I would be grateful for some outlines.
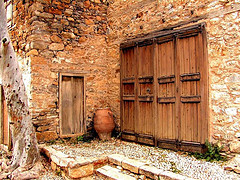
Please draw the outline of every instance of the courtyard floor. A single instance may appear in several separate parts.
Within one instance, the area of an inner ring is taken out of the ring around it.
[[[72,156],[88,158],[98,157],[103,155],[120,154],[132,159],[141,160],[147,161],[149,165],[168,171],[172,171],[172,172],[196,179],[240,179],[240,175],[233,172],[224,170],[224,166],[227,162],[207,162],[204,160],[198,160],[184,152],[177,152],[149,146],[141,145],[135,143],[122,141],[117,139],[112,139],[109,141],[104,141],[94,140],[89,143],[88,142],[68,141],[67,142],[61,141],[57,141],[52,144],[48,144],[50,147],[67,155]],[[42,174],[41,179],[64,179],[50,169],[50,165],[49,167],[45,159],[42,160],[45,161],[45,165],[46,171]],[[99,179],[92,175],[91,179]]]

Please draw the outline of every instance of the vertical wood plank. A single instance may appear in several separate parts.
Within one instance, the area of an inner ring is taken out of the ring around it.
[[[0,86],[0,144],[3,144],[3,117],[4,115],[3,112],[4,114],[3,109],[3,89],[1,84]]]

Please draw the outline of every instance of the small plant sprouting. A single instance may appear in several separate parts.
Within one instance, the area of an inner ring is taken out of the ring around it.
[[[170,170],[174,173],[181,173],[181,170],[177,169],[176,164],[174,162],[170,161],[171,166]]]
[[[56,140],[50,140],[48,143],[51,145],[55,144],[56,142]]]
[[[205,160],[210,162],[217,161],[225,161],[226,159],[227,158],[223,156],[220,154],[220,150],[221,151],[223,147],[218,145],[219,144],[215,144],[211,143],[207,140],[206,139],[205,145],[207,149],[208,150],[204,153],[191,153],[195,158],[200,159],[205,159]]]

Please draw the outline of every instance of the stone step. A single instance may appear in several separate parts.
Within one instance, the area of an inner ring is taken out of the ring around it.
[[[129,175],[127,175],[122,173],[121,170],[118,169],[110,166],[108,165],[106,165],[96,170],[96,174],[102,177],[104,177],[104,179],[117,180],[135,180],[137,179]]]

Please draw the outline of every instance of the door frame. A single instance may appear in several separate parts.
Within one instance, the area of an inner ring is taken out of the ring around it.
[[[86,81],[85,83],[86,78],[85,74],[77,73],[70,73],[60,72],[59,75],[59,98],[58,96],[59,102],[59,129],[60,137],[63,138],[70,137],[74,137],[83,135],[83,133],[73,134],[63,135],[62,132],[62,77],[65,76],[74,77],[78,77],[83,78],[83,110],[83,114],[84,128],[84,132],[86,132]]]

